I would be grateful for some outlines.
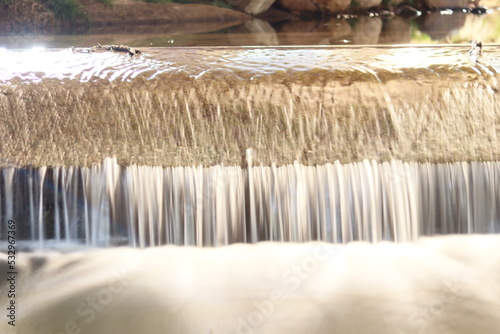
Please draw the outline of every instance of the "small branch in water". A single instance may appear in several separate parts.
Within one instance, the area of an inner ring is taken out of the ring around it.
[[[480,41],[478,42],[474,40],[472,40],[471,43],[471,48],[469,51],[469,55],[472,61],[473,60],[476,64],[479,60],[480,55],[481,57],[482,51],[482,42]]]
[[[71,47],[73,52],[76,53],[83,53],[106,52],[115,52],[128,53],[132,58],[132,56],[136,56],[141,54],[141,51],[131,47],[123,45],[102,45],[98,44],[89,48],[77,48]]]

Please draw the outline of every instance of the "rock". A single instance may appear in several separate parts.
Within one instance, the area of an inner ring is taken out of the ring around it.
[[[235,8],[244,12],[251,15],[257,15],[262,13],[268,10],[276,0],[226,0],[227,3]]]
[[[426,5],[431,8],[468,8],[469,6],[469,0],[425,0]]]
[[[316,12],[320,11],[337,12],[342,11],[348,8],[351,4],[351,0],[316,0],[315,2],[310,0],[279,0],[279,4],[284,8],[290,11],[295,11],[302,12],[307,11]]]
[[[248,15],[239,11],[209,5],[199,4],[156,3],[130,2],[123,2],[117,3],[111,6],[91,0],[79,0],[79,2],[84,8],[89,17],[91,22],[96,25],[104,24],[108,25],[113,24],[120,24],[127,22],[129,26],[135,23],[188,22],[193,25],[205,24],[212,22],[238,22],[242,23],[252,18]]]
[[[428,34],[433,40],[440,41],[445,41],[447,37],[451,35],[454,31],[458,31],[462,27],[464,26],[466,20],[467,14],[461,12],[455,13],[452,15],[442,15],[438,12],[434,12],[430,14],[420,17],[417,21],[418,26],[421,32]]]
[[[351,4],[351,0],[337,0],[333,1],[327,1],[326,4],[325,8],[330,12],[337,12],[342,11],[348,8]]]
[[[408,18],[420,16],[421,14],[421,12],[415,8],[412,7],[408,5],[402,5],[404,6],[399,6],[394,12],[395,14],[404,18]]]
[[[496,7],[500,7],[500,0],[482,0],[481,2],[480,0],[480,5],[489,8]]]
[[[384,24],[379,40],[379,44],[390,44],[399,43],[397,44],[410,43],[411,41],[411,26],[410,21],[405,19],[401,17],[396,16],[391,18]]]
[[[348,39],[348,38],[352,33],[352,28],[348,21],[344,19],[332,19],[327,22],[327,26],[328,30],[331,33],[330,38],[334,40],[333,41],[337,43],[342,39]]]
[[[294,19],[294,15],[291,13],[287,11],[273,7],[270,8],[270,9],[263,13],[257,16],[260,18],[272,24],[274,23],[283,22],[285,21]]]
[[[356,0],[356,2],[359,8],[363,9],[367,9],[372,7],[379,6],[382,2],[382,0]]]
[[[382,30],[382,19],[379,17],[375,17],[371,18],[366,16],[360,16],[354,28],[354,33],[351,39],[354,44],[377,44],[379,40],[380,34]]]
[[[230,45],[279,45],[279,41],[276,32],[269,22],[256,18],[246,22],[235,29],[234,33],[228,34],[227,35]]]
[[[344,39],[349,39],[352,34],[352,29],[347,20],[341,20],[333,18],[326,22],[311,20],[304,20],[288,21],[280,27],[279,34],[279,38],[282,45],[302,45],[306,44],[317,45],[324,45],[337,44]]]
[[[284,8],[292,12],[297,11],[297,12],[310,11],[316,11],[319,9],[315,6],[314,6],[313,2],[309,0],[279,0],[278,3]]]
[[[313,45],[326,45],[330,44],[329,41],[325,36],[330,34],[324,32],[327,31],[322,24],[316,20],[290,20],[280,26],[278,37],[279,35],[280,44],[285,45],[302,45],[306,44]]]
[[[0,31],[5,32],[22,32],[26,33],[43,32],[46,27],[55,26],[57,22],[54,13],[50,11],[48,7],[42,3],[39,3],[33,0],[18,0],[3,4],[0,0]]]

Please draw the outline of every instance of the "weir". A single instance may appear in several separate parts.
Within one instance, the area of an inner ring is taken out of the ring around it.
[[[0,247],[0,291],[12,280],[10,270],[16,270],[16,299],[0,293],[0,307],[6,311],[15,300],[17,314],[16,327],[0,321],[0,333],[41,334],[45,333],[198,334],[202,333],[377,334],[425,333],[444,334],[497,333],[500,326],[500,94],[500,50],[497,45],[485,45],[480,61],[469,59],[469,46],[438,47],[198,48],[141,49],[142,57],[113,54],[74,54],[68,50],[0,51],[6,59],[0,66]],[[16,227],[16,263],[13,269],[6,236],[8,227]]]
[[[265,240],[299,242],[318,240],[336,243],[345,243],[356,240],[375,242],[386,240],[399,242],[412,241],[423,235],[463,233],[500,233],[500,162],[484,162],[437,164],[408,163],[395,160],[383,163],[366,160],[358,163],[342,164],[338,162],[312,167],[297,163],[283,166],[250,166],[246,168],[229,166],[197,167],[180,167],[118,166],[116,159],[109,158],[90,168],[63,167],[47,168],[3,168],[1,175],[1,205],[2,236],[6,236],[7,220],[14,219],[18,226],[18,235],[33,248],[46,247],[58,243],[72,243],[93,246],[108,246],[127,245],[135,247],[156,246],[166,244],[208,246],[218,246],[241,242],[252,243]]]
[[[196,48],[145,48],[140,58],[114,53],[81,54],[66,50],[0,50],[6,61],[0,74],[0,108],[5,120],[0,125],[1,152],[0,171],[0,240],[4,242],[9,219],[16,221],[17,236],[27,250],[69,243],[92,247],[181,245],[214,246],[265,241],[347,243],[351,241],[415,241],[420,235],[500,233],[500,156],[498,152],[500,53],[497,45],[485,45],[480,61],[470,59],[467,45],[447,46],[352,47]]]

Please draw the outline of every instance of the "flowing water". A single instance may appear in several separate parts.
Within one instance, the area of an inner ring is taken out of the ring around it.
[[[0,252],[0,307],[17,321],[15,328],[2,317],[0,332],[29,334],[188,333],[374,333],[495,334],[500,327],[499,236],[500,228],[500,103],[499,98],[500,46],[485,44],[482,55],[470,57],[467,45],[364,47],[285,47],[145,48],[140,58],[116,53],[74,53],[69,49],[0,50],[0,158],[0,241],[4,252],[12,239],[6,237],[15,225],[17,257],[14,267],[8,255]],[[419,238],[444,234],[467,234],[463,236]]]
[[[96,53],[74,52],[70,49],[60,50],[37,48],[30,50],[18,50],[0,49],[1,64],[0,83],[4,84],[40,82],[44,79],[73,80],[84,82],[104,80],[113,81],[130,81],[138,77],[150,80],[167,79],[171,76],[182,75],[197,79],[209,74],[223,75],[228,79],[254,80],[260,77],[268,77],[271,82],[274,76],[285,73],[291,75],[298,73],[316,75],[315,71],[326,72],[333,77],[355,73],[370,75],[376,80],[386,80],[384,74],[392,78],[410,76],[417,71],[420,76],[431,78],[446,75],[474,73],[482,74],[486,77],[493,77],[500,72],[500,46],[492,44],[484,47],[484,55],[478,63],[468,55],[470,47],[466,45],[413,46],[333,47],[230,47],[152,48],[142,48],[144,55],[132,58],[116,53]]]
[[[78,243],[94,246],[128,245],[138,247],[168,244],[208,246],[229,244],[237,242],[322,240],[337,243],[361,240],[377,242],[382,240],[411,241],[422,235],[461,233],[498,233],[500,229],[500,166],[497,162],[415,163],[396,160],[381,163],[371,159],[342,165],[338,161],[310,167],[301,163],[252,166],[252,150],[248,149],[243,162],[248,166],[178,167],[120,166],[115,159],[105,158],[104,162],[87,167],[67,166],[24,168],[14,167],[19,163],[4,156],[4,166],[1,175],[1,236],[5,241],[8,219],[19,221],[21,239],[36,248],[55,243]],[[180,48],[145,48],[139,58],[116,53],[83,53],[70,50],[1,50],[0,82],[5,89],[18,90],[32,89],[36,91],[60,82],[62,87],[76,81],[82,87],[118,82],[125,84],[138,82],[145,87],[156,83],[183,80],[187,83],[216,81],[239,82],[250,86],[256,82],[288,84],[282,77],[289,77],[298,84],[327,86],[327,82],[349,77],[354,81],[369,81],[388,91],[390,82],[412,79],[430,83],[430,91],[438,89],[434,83],[457,78],[461,91],[467,92],[469,85],[479,82],[493,99],[493,104],[479,100],[474,107],[493,113],[490,160],[498,157],[496,100],[500,67],[500,48],[496,45],[485,45],[480,59],[472,59],[466,46],[460,45],[439,46],[363,47],[289,47],[267,48],[258,47]],[[394,108],[396,101],[389,98],[388,109]],[[400,96],[399,101],[410,101],[411,96]],[[58,99],[54,99],[52,108],[57,111]],[[320,104],[326,105],[325,98],[320,96]],[[37,101],[43,105],[46,95]],[[247,105],[259,102],[247,99]],[[56,151],[65,149],[54,144]],[[4,96],[13,94],[5,90]]]
[[[3,170],[4,202],[2,213],[4,223],[11,219],[18,221],[22,238],[30,241],[32,247],[51,246],[55,243],[82,244],[95,247],[125,245],[136,247],[156,246],[166,244],[208,246],[219,246],[240,242],[276,241],[301,242],[316,240],[337,243],[344,243],[356,240],[373,241],[414,241],[420,235],[467,233],[500,233],[500,166],[499,162],[439,164],[403,163],[399,161],[380,163],[367,161],[343,165],[336,163],[313,167],[298,164],[281,166],[235,167],[184,167],[170,168],[139,166],[120,167],[114,159],[106,159],[103,164],[88,168],[65,167],[28,169],[7,168]],[[7,224],[2,225],[2,235],[6,235]]]

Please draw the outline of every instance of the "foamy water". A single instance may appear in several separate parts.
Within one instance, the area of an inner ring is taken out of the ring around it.
[[[0,323],[1,333],[37,334],[73,332],[83,334],[136,334],[263,333],[321,334],[326,333],[346,334],[359,333],[390,334],[413,333],[452,334],[496,334],[500,325],[500,236],[450,236],[422,240],[414,244],[381,244],[353,243],[343,246],[320,243],[290,244],[277,243],[241,244],[218,248],[164,247],[143,249],[119,248],[64,254],[51,252],[18,254],[17,326],[13,328],[3,319]],[[0,253],[0,273],[2,292],[6,286],[6,256]],[[8,300],[3,292],[0,296],[0,305],[4,311]]]

